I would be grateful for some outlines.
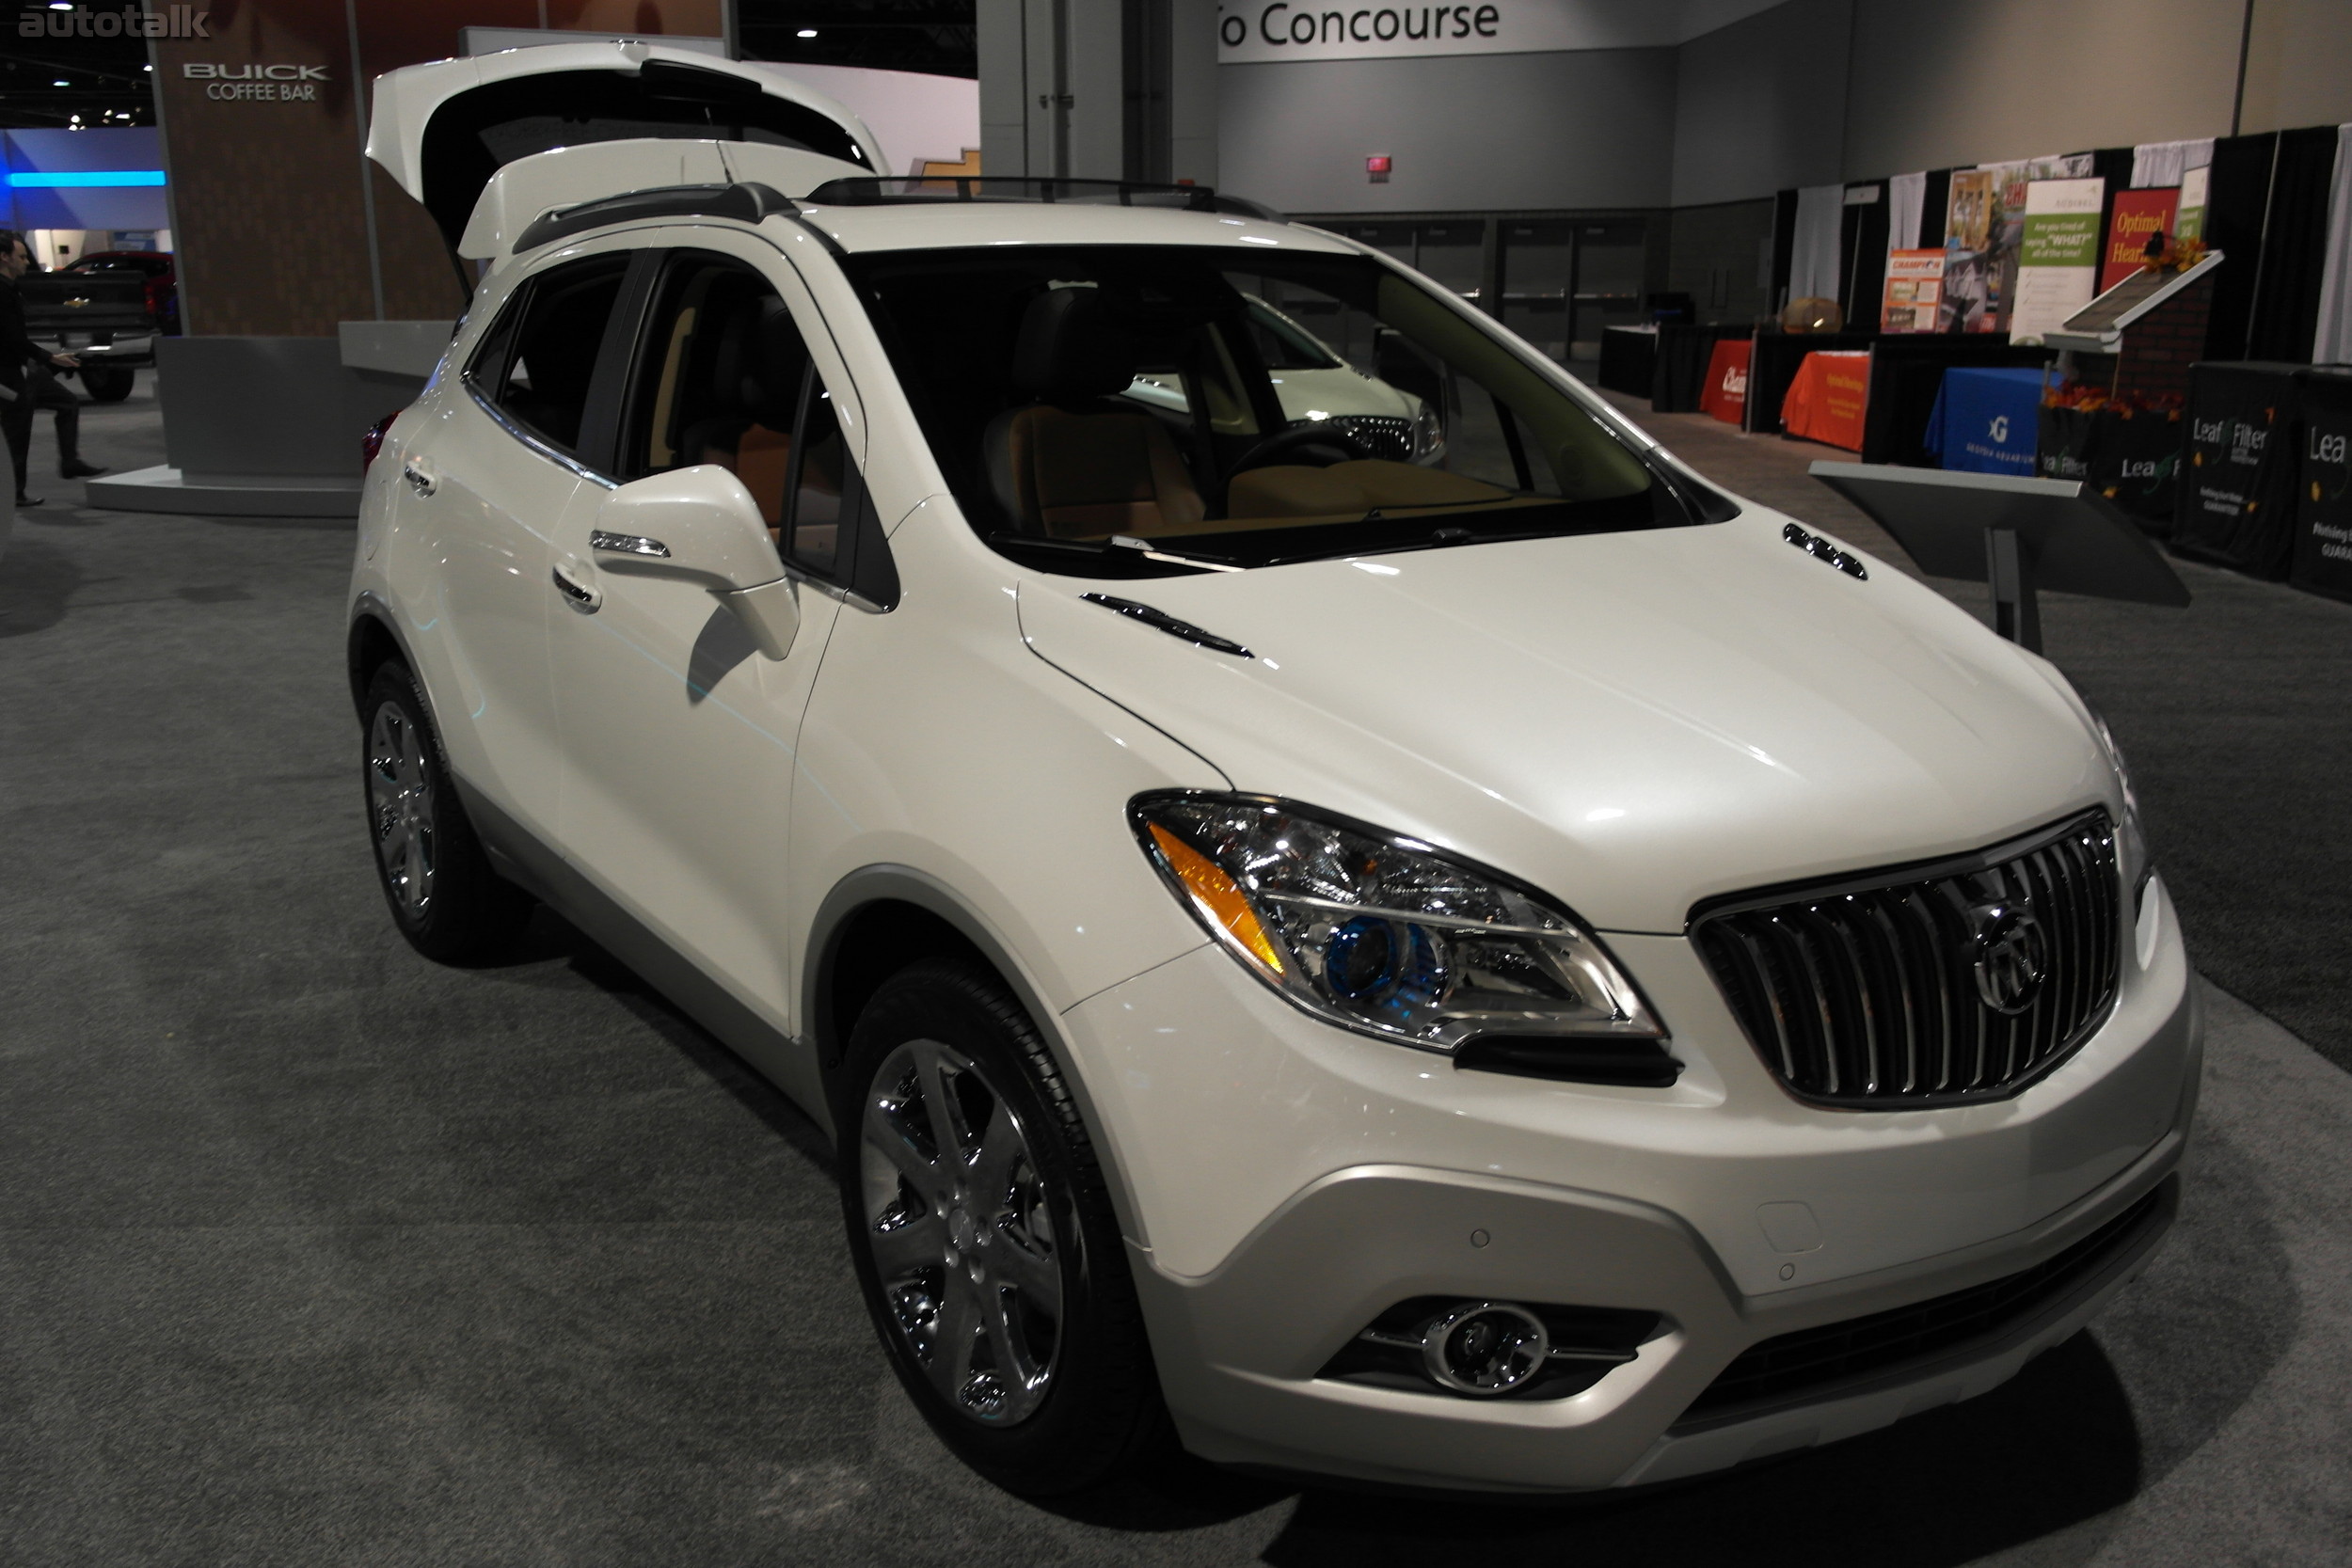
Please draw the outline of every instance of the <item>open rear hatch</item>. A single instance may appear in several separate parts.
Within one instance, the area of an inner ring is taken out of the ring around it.
[[[533,154],[596,142],[673,139],[749,143],[817,154],[840,173],[871,173],[882,162],[870,133],[847,108],[768,68],[644,41],[615,40],[531,47],[403,68],[376,78],[367,153],[429,211],[454,250],[484,191],[498,169]]]

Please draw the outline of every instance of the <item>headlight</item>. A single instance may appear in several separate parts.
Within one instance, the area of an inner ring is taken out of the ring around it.
[[[2124,756],[2103,715],[2086,701],[2084,705],[2093,722],[2095,732],[2116,775],[2123,801],[2123,811],[2117,836],[2120,875],[2133,895],[2135,916],[2153,874],[2153,860],[2144,833],[2136,795]]]
[[[1442,1053],[1501,1036],[1511,1062],[1480,1061],[1502,1069],[1609,1082],[1672,1083],[1675,1064],[1652,1044],[1629,1054],[1600,1049],[1555,1053],[1555,1061],[1646,1063],[1642,1073],[1550,1070],[1541,1065],[1548,1040],[1656,1042],[1664,1032],[1637,990],[1586,927],[1536,895],[1414,841],[1322,816],[1271,798],[1184,792],[1138,796],[1130,809],[1139,840],[1170,889],[1246,967],[1298,1007],[1322,1019],[1368,1035]]]

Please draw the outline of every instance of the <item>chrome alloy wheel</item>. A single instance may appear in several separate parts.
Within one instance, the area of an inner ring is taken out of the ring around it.
[[[431,902],[436,858],[436,801],[423,753],[424,737],[399,705],[388,701],[379,705],[370,724],[367,769],[374,846],[383,876],[405,915],[421,917]]]
[[[1020,1117],[975,1063],[944,1043],[920,1038],[901,1045],[883,1061],[866,1096],[860,1136],[863,1233],[895,1331],[942,1398],[963,1416],[990,1426],[1010,1426],[1036,1411],[1049,1390],[1056,1366],[1063,1311],[1060,1259],[1042,1179]]]

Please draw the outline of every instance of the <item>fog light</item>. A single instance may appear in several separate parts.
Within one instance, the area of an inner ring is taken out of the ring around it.
[[[1504,1303],[1470,1302],[1457,1306],[1427,1325],[1422,1334],[1422,1351],[1427,1372],[1439,1385],[1462,1394],[1483,1397],[1503,1395],[1526,1384],[1541,1370],[1551,1347],[1543,1323],[1525,1307]]]

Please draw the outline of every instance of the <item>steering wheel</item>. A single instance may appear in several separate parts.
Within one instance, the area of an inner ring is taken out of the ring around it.
[[[1268,465],[1303,449],[1320,447],[1341,451],[1345,455],[1333,461],[1371,459],[1375,454],[1362,441],[1333,422],[1320,421],[1276,433],[1247,451],[1227,469],[1226,481],[1245,471]],[[1317,466],[1331,466],[1329,461]]]

